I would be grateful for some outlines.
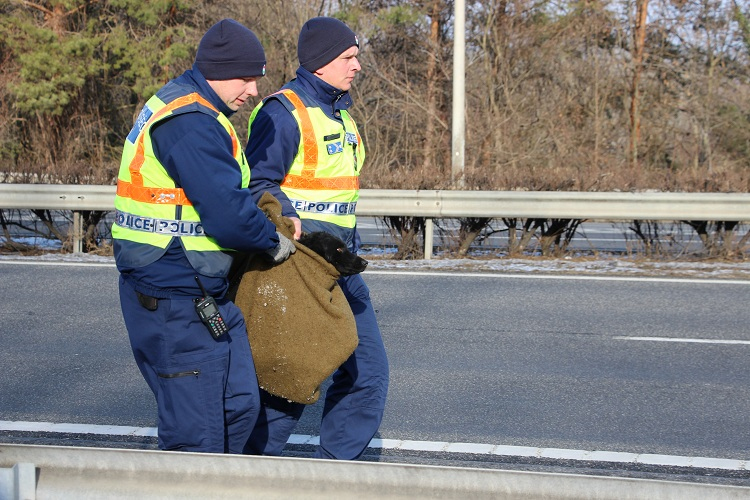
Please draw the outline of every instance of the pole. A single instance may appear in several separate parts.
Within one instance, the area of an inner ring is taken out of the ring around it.
[[[454,188],[461,189],[465,186],[464,171],[465,129],[465,0],[455,0],[454,7],[454,42],[453,65],[453,97],[452,120],[452,158],[451,181]]]

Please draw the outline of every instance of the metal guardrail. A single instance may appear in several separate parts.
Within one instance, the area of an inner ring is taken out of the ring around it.
[[[539,218],[608,220],[659,220],[750,221],[750,193],[567,192],[503,191],[389,190],[365,189],[360,192],[357,214],[363,216],[413,216],[426,218],[425,241],[433,241],[432,219],[477,217],[498,218]],[[79,211],[86,210],[113,211],[116,186],[32,184],[0,184],[0,209],[42,209]],[[425,244],[425,258],[430,258],[433,246]],[[80,241],[76,248],[80,251]]]
[[[612,500],[649,498],[689,500],[730,500],[750,498],[750,487],[570,474],[464,468],[282,457],[266,457],[137,450],[28,445],[0,445],[0,499],[20,499],[53,498],[57,500],[92,498],[187,499],[196,498],[291,499],[412,499],[487,499]]]
[[[365,216],[412,216],[432,218],[456,218],[467,217],[570,218],[609,220],[697,220],[750,221],[750,193],[700,193],[562,192],[496,191],[396,190],[364,189],[361,193],[356,213]],[[0,208],[114,211],[115,186],[31,184],[0,184]]]

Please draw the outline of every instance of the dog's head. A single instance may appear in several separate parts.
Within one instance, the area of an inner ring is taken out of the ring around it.
[[[300,243],[311,249],[320,255],[337,269],[342,276],[349,276],[360,273],[367,267],[368,261],[362,258],[349,251],[345,243],[340,239],[329,233],[321,231],[315,232],[303,233],[299,240]]]

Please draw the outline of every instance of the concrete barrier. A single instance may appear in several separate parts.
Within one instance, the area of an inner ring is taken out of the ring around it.
[[[425,499],[543,499],[547,500],[568,499],[626,500],[630,499],[729,500],[750,498],[750,488],[668,481],[582,475],[362,462],[344,462],[304,458],[258,457],[137,450],[0,444],[0,466],[9,472],[0,475],[0,500],[71,499],[190,499],[227,498],[260,499],[406,499],[410,500]]]

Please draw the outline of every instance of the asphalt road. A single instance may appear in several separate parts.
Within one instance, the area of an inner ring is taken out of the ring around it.
[[[632,280],[627,282],[602,279],[528,279],[491,274],[480,277],[448,273],[423,275],[381,271],[366,273],[391,363],[391,387],[386,412],[378,437],[385,440],[411,440],[422,443],[465,443],[744,460],[750,460],[750,339],[749,282]],[[132,359],[117,297],[117,274],[113,265],[36,265],[0,261],[0,364],[4,372],[0,393],[0,421],[155,427],[155,404]],[[632,476],[647,474],[750,485],[750,472],[740,470],[718,471],[559,460],[541,460],[509,456],[490,459],[470,453],[446,456],[428,446],[410,451],[372,451],[365,459],[490,467],[533,468],[603,472]],[[60,434],[0,431],[0,441],[105,445],[153,447],[153,441]],[[316,436],[321,404],[310,406],[295,433]],[[290,446],[290,453],[306,454],[305,446]]]

